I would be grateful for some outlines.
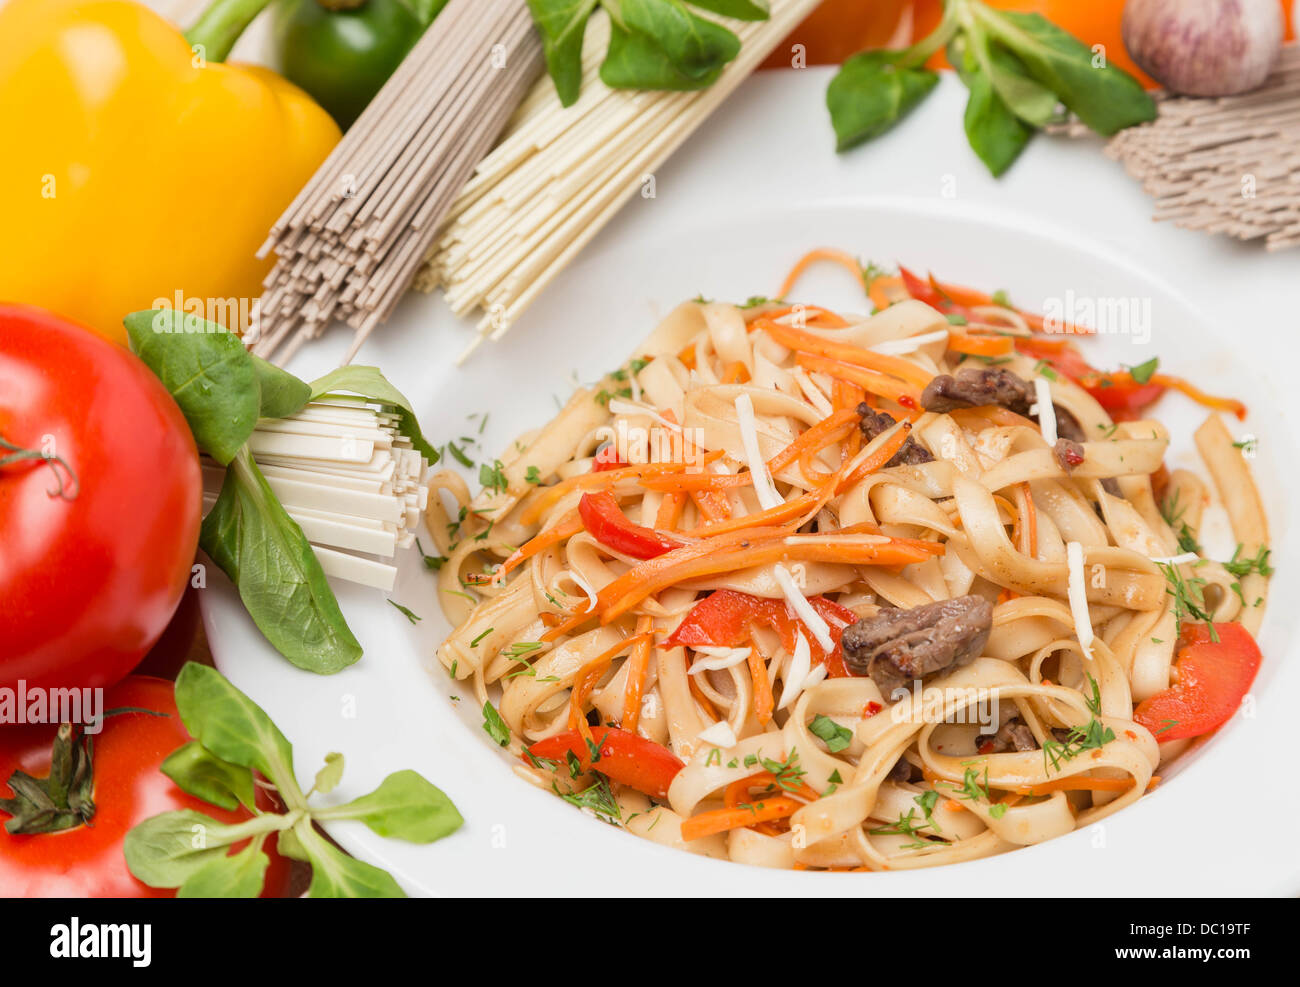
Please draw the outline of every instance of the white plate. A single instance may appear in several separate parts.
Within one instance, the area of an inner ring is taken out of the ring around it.
[[[477,432],[466,415],[492,411],[476,460],[494,456],[519,432],[545,422],[577,377],[590,381],[618,364],[672,304],[698,293],[727,300],[775,292],[787,267],[808,247],[831,244],[886,264],[898,260],[963,284],[1006,290],[1028,308],[1064,296],[1149,299],[1154,335],[1149,345],[1116,334],[1089,345],[1098,362],[1137,364],[1159,353],[1165,367],[1215,391],[1244,396],[1255,411],[1247,427],[1261,438],[1257,474],[1266,497],[1279,569],[1261,642],[1266,657],[1251,706],[1152,795],[1093,829],[994,858],[931,870],[854,876],[765,871],[664,849],[606,826],[520,780],[481,729],[482,715],[467,691],[434,666],[433,649],[449,629],[434,600],[434,580],[408,552],[393,598],[424,618],[414,627],[379,594],[341,583],[335,589],[366,656],[334,677],[317,677],[289,666],[261,639],[229,585],[217,578],[203,596],[206,629],[219,668],[266,709],[295,743],[300,776],[310,777],[328,750],[346,753],[342,800],[372,789],[388,771],[414,767],[448,792],[466,817],[465,828],[437,845],[418,847],[380,838],[358,824],[332,824],[329,831],[348,850],[391,871],[411,893],[493,895],[604,893],[608,875],[619,874],[619,888],[637,894],[840,894],[906,896],[979,894],[1172,895],[1293,893],[1300,890],[1300,865],[1289,848],[1300,813],[1300,788],[1283,780],[1293,739],[1288,698],[1300,688],[1294,633],[1297,547],[1286,490],[1298,489],[1285,368],[1295,366],[1294,259],[1149,223],[1149,202],[1091,144],[1039,139],[1001,183],[989,179],[964,143],[960,124],[963,90],[950,78],[914,116],[883,139],[849,155],[835,157],[822,103],[827,71],[807,70],[754,78],[656,178],[657,199],[635,199],[502,343],[486,347],[462,370],[451,366],[468,333],[434,297],[412,297],[357,361],[379,364],[414,401],[434,444]],[[860,310],[863,300],[841,271],[812,273],[797,293],[808,300]],[[1182,437],[1170,463],[1192,464],[1188,432],[1201,415],[1172,395],[1158,409]],[[326,371],[341,354],[348,336],[337,328],[291,367],[305,377]]]

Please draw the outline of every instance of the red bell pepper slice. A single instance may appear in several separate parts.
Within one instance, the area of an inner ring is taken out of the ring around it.
[[[600,755],[593,761],[591,750],[579,730],[569,730],[535,743],[527,749],[533,757],[563,763],[571,752],[579,761],[583,770],[594,769],[614,781],[657,799],[666,799],[669,786],[684,764],[668,749],[634,733],[611,727],[591,727],[591,733]]]
[[[762,598],[726,589],[716,591],[695,605],[667,642],[668,646],[687,646],[736,647],[751,639],[753,625],[772,627],[781,636],[783,647],[792,652],[795,646],[799,623],[784,600]],[[829,677],[848,677],[850,673],[844,665],[840,640],[843,630],[859,619],[852,611],[821,596],[808,599],[814,609],[828,623],[835,646],[829,657],[814,638],[808,635],[813,665],[825,663]]]
[[[591,469],[592,474],[624,467],[628,464],[621,461],[617,448],[611,443],[600,449],[594,457]]]
[[[932,275],[927,282],[905,267],[899,265],[900,276],[906,291],[912,298],[923,302],[945,315],[951,314],[960,316],[968,321],[973,317],[969,308],[954,301]]]
[[[1080,385],[1117,419],[1122,420],[1138,416],[1140,412],[1163,394],[1166,389],[1162,384],[1139,384],[1127,372],[1113,375],[1096,370],[1071,346],[1024,337],[1016,339],[1016,347],[1020,352],[1040,360],[1057,372],[1069,378]]]
[[[1134,720],[1149,729],[1161,742],[1200,736],[1220,726],[1234,714],[1253,683],[1263,658],[1253,637],[1241,624],[1234,622],[1213,624],[1218,640],[1213,640],[1210,626],[1203,624],[1191,624],[1182,631],[1175,665],[1178,675],[1177,684],[1141,702],[1134,713]]]
[[[622,511],[613,495],[606,490],[595,493],[585,493],[579,503],[579,514],[586,530],[599,542],[614,551],[640,559],[654,558],[682,546],[683,542],[652,529],[632,523]]]

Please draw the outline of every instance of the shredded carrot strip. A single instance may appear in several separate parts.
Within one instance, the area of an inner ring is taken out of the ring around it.
[[[727,366],[719,383],[725,384],[738,383],[747,383],[750,379],[750,374],[748,369],[742,361],[735,361]]]
[[[797,358],[799,365],[811,371],[824,373],[859,385],[869,392],[896,402],[908,408],[917,408],[920,404],[920,390],[894,377],[858,366],[814,355],[800,353]]]
[[[747,331],[752,332],[757,328],[758,319],[775,320],[799,312],[803,316],[803,325],[814,328],[843,328],[848,325],[847,321],[837,314],[827,309],[814,305],[800,303],[786,306],[768,311],[757,317],[747,325]]]
[[[1182,378],[1158,373],[1153,375],[1150,382],[1178,391],[1203,406],[1216,410],[1226,411],[1234,415],[1240,420],[1244,420],[1248,412],[1245,404],[1235,399],[1209,395]]]
[[[970,355],[986,357],[998,357],[1010,354],[1014,349],[1012,337],[1001,335],[980,335],[955,331],[950,333],[947,349],[954,352]]]
[[[532,503],[520,513],[519,520],[521,524],[533,524],[563,496],[574,489],[589,491],[605,490],[623,480],[642,480],[649,477],[666,474],[682,473],[694,466],[693,456],[683,456],[684,462],[657,462],[621,467],[594,473],[584,473],[569,477],[549,487]],[[706,465],[722,457],[725,452],[718,450],[704,455],[703,461]]]
[[[910,423],[904,422],[894,435],[869,456],[848,476],[840,480],[836,487],[837,492],[849,488],[871,473],[882,468],[904,445],[911,431]]]
[[[860,285],[863,285],[863,269],[858,260],[844,251],[828,248],[819,248],[811,251],[800,258],[789,272],[778,293],[778,298],[786,298],[808,267],[819,262],[833,262],[846,268],[854,275]]]
[[[755,715],[761,725],[766,725],[772,718],[775,706],[771,683],[764,659],[756,647],[751,647],[748,658],[748,664],[753,685],[753,703]]]
[[[818,452],[834,441],[841,440],[857,428],[860,417],[855,410],[843,409],[834,412],[828,417],[806,429],[792,442],[767,462],[769,472],[776,474],[802,455],[804,451]]]
[[[687,498],[684,492],[669,492],[663,497],[656,515],[655,529],[661,531],[671,531],[675,529]]]
[[[790,797],[780,796],[761,800],[752,807],[725,808],[701,813],[683,821],[681,828],[682,840],[689,841],[731,830],[790,816],[804,804]]]
[[[591,740],[590,730],[583,707],[596,684],[617,655],[645,640],[651,640],[653,635],[647,633],[629,636],[583,665],[577,674],[571,688],[568,719],[568,729],[578,729],[586,739]]]
[[[581,610],[571,615],[553,627],[541,636],[542,642],[551,642],[563,636],[595,616],[597,612],[595,608]]]
[[[828,358],[896,377],[919,388],[924,388],[934,376],[923,368],[899,357],[878,353],[841,341],[831,340],[778,323],[766,318],[761,318],[755,322],[776,341],[790,349],[800,352]],[[993,337],[999,339],[1009,337]]]
[[[786,544],[784,537],[760,539],[754,535],[748,544],[720,550],[709,547],[710,540],[674,551],[640,564],[609,584],[602,592],[602,620],[608,622],[627,612],[641,600],[671,585],[706,576],[789,560],[832,562],[853,565],[903,566],[923,561],[945,551],[942,543],[892,538],[888,543],[812,543]]]
[[[622,729],[635,733],[638,726],[646,675],[653,642],[653,617],[643,616],[638,619],[636,630],[636,636],[642,639],[634,648],[627,661],[628,668],[625,689],[623,710],[620,724]]]
[[[1074,777],[1062,778],[1036,785],[1017,789],[1015,793],[1024,796],[1038,796],[1058,791],[1088,791],[1123,792],[1132,788],[1134,783],[1131,779],[1093,778],[1076,776]]]
[[[733,516],[730,503],[723,492],[715,490],[700,490],[691,492],[691,496],[701,515],[709,521],[720,522],[728,520]]]
[[[931,286],[958,305],[968,307],[998,305],[991,295],[967,287],[939,282],[931,275],[929,279]],[[1005,305],[999,305],[1020,315],[1034,332],[1041,333],[1046,332],[1044,318],[1039,314]],[[1091,334],[1095,330],[1066,323],[1057,332],[1076,335]]]
[[[877,309],[884,310],[895,302],[907,297],[903,287],[902,277],[890,275],[879,275],[873,279],[868,287],[868,296]]]
[[[753,775],[738,780],[728,785],[724,791],[724,803],[729,808],[735,808],[749,800],[749,793],[752,789],[777,785],[777,776],[769,771],[761,771]],[[782,786],[785,790],[793,792],[810,802],[819,800],[820,795],[805,782],[786,779]]]
[[[529,558],[583,530],[583,523],[576,509],[567,514],[555,525],[544,530],[510,555],[503,564],[497,574],[497,578],[502,578]]]

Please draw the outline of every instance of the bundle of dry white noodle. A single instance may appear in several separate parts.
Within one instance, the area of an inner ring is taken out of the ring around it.
[[[548,77],[540,80],[515,115],[506,137],[478,167],[450,211],[448,223],[415,281],[415,287],[426,292],[442,286],[453,312],[463,315],[478,307],[484,314],[477,327],[479,333],[461,359],[486,338],[499,339],[550,282],[567,265],[629,199],[642,192],[653,173],[807,15],[820,0],[772,0],[769,20],[728,24],[743,41],[740,52],[711,87],[698,92],[636,92],[610,89],[599,80],[599,68],[609,37],[608,19],[602,10],[593,15],[584,44],[582,93],[575,105],[563,109]]]
[[[427,462],[400,431],[398,416],[364,398],[332,393],[311,402],[290,417],[260,420],[248,445],[264,477],[291,518],[301,527],[327,575],[387,591],[393,588],[397,570],[392,560],[399,549],[411,546],[428,501]],[[203,463],[205,513],[210,509],[222,487],[225,469],[206,457]]]

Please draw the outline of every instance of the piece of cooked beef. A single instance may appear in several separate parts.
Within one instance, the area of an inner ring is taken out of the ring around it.
[[[980,654],[991,632],[992,607],[988,600],[975,594],[904,609],[883,609],[874,617],[861,619],[846,629],[841,639],[845,663],[852,674],[871,677],[887,698],[913,680],[967,664]]]
[[[1058,438],[1053,448],[1054,457],[1063,470],[1068,474],[1084,461],[1084,450],[1081,443],[1067,438]]]
[[[895,419],[887,413],[873,411],[867,403],[863,402],[858,406],[857,411],[862,417],[860,428],[866,440],[870,442],[896,424]],[[882,468],[887,468],[902,465],[917,465],[933,461],[934,457],[909,435],[897,453]]]
[[[977,752],[981,754],[1002,753],[1014,750],[1019,752],[1036,750],[1038,746],[1032,732],[1024,722],[1017,717],[1013,717],[1007,721],[990,737],[982,738],[977,746]]]
[[[1080,444],[1088,440],[1084,429],[1072,412],[1058,404],[1053,404],[1057,426],[1057,436]]]
[[[922,393],[921,404],[927,411],[943,413],[962,408],[999,405],[1026,417],[1035,397],[1034,388],[1014,373],[1001,368],[965,368],[957,371],[956,375],[938,375],[929,382]]]
[[[886,780],[898,783],[905,783],[910,782],[913,774],[913,766],[909,760],[905,757],[900,757],[887,774]]]

